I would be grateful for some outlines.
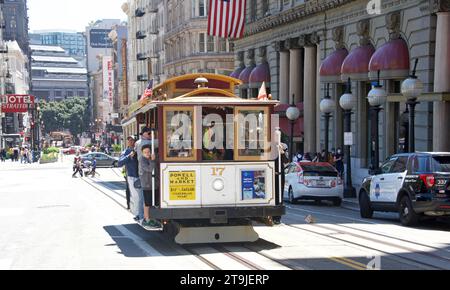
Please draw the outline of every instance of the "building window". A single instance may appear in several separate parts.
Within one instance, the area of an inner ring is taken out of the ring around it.
[[[250,22],[252,22],[256,20],[257,14],[257,1],[255,0],[251,0],[250,3]]]
[[[199,52],[204,53],[206,51],[205,48],[205,33],[200,33],[199,36]]]
[[[78,96],[81,97],[85,97],[85,91],[78,91]]]
[[[73,98],[72,97],[74,96],[73,91],[67,91],[67,97]]]
[[[269,1],[267,0],[263,0],[262,3],[262,16],[264,17],[268,14],[269,10]]]
[[[226,52],[227,50],[227,40],[224,38],[219,38],[219,52]]]
[[[212,52],[216,51],[214,49],[214,37],[212,36],[208,36],[207,51],[208,52]]]
[[[57,90],[55,91],[54,92],[54,96],[57,97],[62,97],[62,91]]]
[[[205,0],[199,0],[199,16],[202,17],[206,16],[206,9]]]

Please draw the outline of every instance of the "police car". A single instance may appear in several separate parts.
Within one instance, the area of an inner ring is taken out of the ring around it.
[[[450,216],[450,153],[409,153],[395,155],[391,157],[383,164],[379,170],[371,172],[372,176],[365,178],[359,196],[360,210],[362,218],[372,218],[374,211],[394,212],[398,212],[401,223],[405,226],[412,226],[416,224],[422,216]]]

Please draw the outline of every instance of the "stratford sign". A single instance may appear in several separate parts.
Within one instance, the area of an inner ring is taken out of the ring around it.
[[[12,94],[10,95],[4,95],[0,96],[2,111],[4,113],[24,113],[28,111],[29,109],[33,107],[35,99],[35,97],[31,95],[18,95]]]

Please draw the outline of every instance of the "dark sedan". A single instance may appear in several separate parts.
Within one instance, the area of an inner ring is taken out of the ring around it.
[[[118,165],[118,158],[112,157],[106,154],[98,152],[92,152],[94,153],[89,153],[81,156],[82,162],[88,161],[92,162],[94,157],[96,158],[97,162],[97,167],[117,167]]]

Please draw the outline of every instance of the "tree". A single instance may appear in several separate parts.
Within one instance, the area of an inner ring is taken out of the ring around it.
[[[41,102],[42,121],[45,123],[45,132],[48,133],[56,131],[60,131],[69,130],[72,135],[76,136],[87,130],[89,127],[89,121],[90,117],[89,110],[89,100],[86,98],[73,98],[58,102]]]

